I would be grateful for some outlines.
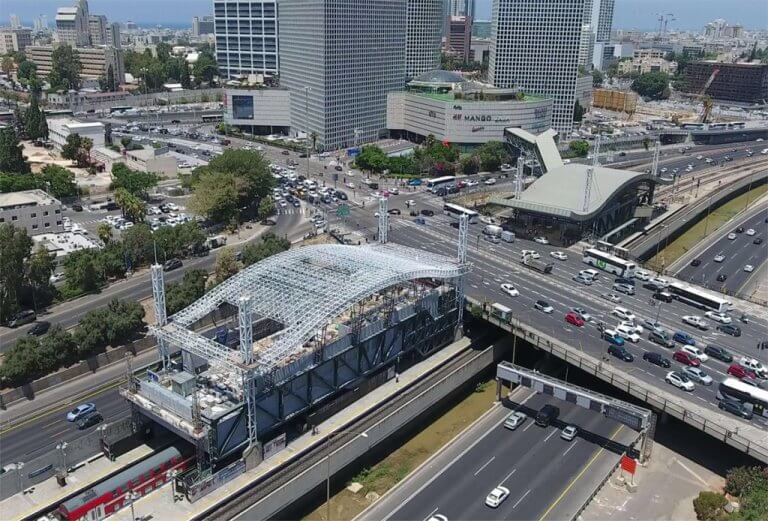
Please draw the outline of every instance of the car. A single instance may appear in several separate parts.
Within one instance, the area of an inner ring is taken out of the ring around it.
[[[643,334],[644,333],[644,329],[642,325],[636,324],[635,322],[631,321],[621,321],[619,325],[620,325],[630,329],[629,330],[639,334]]]
[[[742,357],[739,363],[743,367],[754,372],[758,377],[763,378],[768,378],[768,369],[766,366],[756,359],[748,357]]]
[[[668,287],[670,283],[667,279],[660,278],[656,277],[652,278],[651,278],[649,282],[654,284],[658,287],[664,289]]]
[[[763,240],[761,237],[758,237],[753,240],[753,244],[758,245],[762,244]]]
[[[610,345],[608,348],[608,354],[609,354],[623,361],[628,362],[634,362],[634,356],[622,345]]]
[[[77,422],[77,427],[80,431],[90,427],[98,424],[103,421],[102,415],[98,411],[94,410],[82,416]]]
[[[76,212],[82,212],[83,210],[83,206],[80,204],[73,204],[71,207],[72,210]]]
[[[725,411],[743,418],[748,420],[752,419],[753,415],[752,411],[746,408],[745,405],[738,401],[730,399],[721,399],[718,404],[718,408]]]
[[[648,272],[644,270],[639,269],[635,271],[635,278],[639,280],[646,281],[650,280],[651,276],[652,275]]]
[[[86,403],[79,405],[68,413],[66,417],[68,422],[74,422],[80,419],[87,414],[91,412],[96,410],[96,405],[93,403]]]
[[[549,243],[548,239],[542,236],[536,236],[538,237],[534,237],[533,241],[539,244],[546,245],[550,244]]]
[[[723,324],[730,324],[733,319],[726,314],[721,312],[711,311],[705,311],[705,316],[716,322]]]
[[[11,316],[7,323],[8,327],[13,328],[33,322],[37,318],[36,313],[32,310],[26,309],[28,310],[22,310]]]
[[[500,238],[494,235],[485,235],[484,238],[485,241],[490,242],[494,244],[498,244],[501,242]]]
[[[671,364],[670,360],[658,353],[649,351],[643,354],[643,360],[663,368],[670,368]]]
[[[752,371],[736,363],[732,363],[727,370],[727,374],[742,379],[756,379],[757,375]]]
[[[521,258],[525,257],[529,257],[532,259],[540,259],[541,256],[537,251],[533,250],[525,250],[525,249],[521,251]]]
[[[503,291],[510,296],[514,297],[519,296],[519,292],[512,283],[504,283],[500,286],[502,290]]]
[[[426,209],[422,209],[420,212],[421,215],[425,216],[430,217],[434,216],[434,211],[432,210]]]
[[[537,300],[534,305],[534,308],[545,313],[549,314],[553,313],[554,310],[551,305],[547,302],[543,300]]]
[[[733,355],[730,353],[723,347],[715,345],[709,344],[704,349],[704,353],[712,357],[727,363],[731,363],[733,360]]]
[[[64,272],[59,272],[57,273],[55,272],[50,276],[49,281],[51,284],[55,284],[65,279],[65,275]]]
[[[754,269],[754,267],[752,265],[748,264],[744,266],[743,271],[748,272],[748,273],[753,271]]]
[[[686,375],[691,381],[707,386],[712,385],[713,381],[712,377],[697,367],[687,366],[682,369],[682,373]]]
[[[659,345],[666,348],[674,348],[675,344],[669,337],[666,331],[662,331],[650,330],[648,340]]]
[[[599,277],[599,273],[596,270],[592,269],[584,269],[579,272],[580,275],[582,275],[586,276],[590,278],[594,281],[597,281]]]
[[[682,322],[689,325],[693,326],[701,330],[707,330],[709,327],[708,323],[700,317],[695,315],[686,315],[682,317]]]
[[[611,314],[618,317],[624,321],[633,321],[637,318],[631,311],[625,308],[621,307],[616,307],[612,310]]]
[[[751,236],[752,236],[756,235],[756,231],[753,229],[751,228],[746,230],[746,235]]]
[[[684,331],[676,331],[673,336],[672,339],[676,342],[687,345],[696,345],[696,341],[691,335]]]
[[[572,280],[588,286],[592,285],[593,283],[592,279],[584,276],[584,275],[579,274],[572,277]]]
[[[691,261],[690,265],[694,267],[697,267],[702,264],[700,263],[702,262],[701,259],[697,258],[695,258]]]
[[[570,309],[574,314],[583,320],[583,321],[588,322],[592,320],[592,316],[582,308],[580,307],[574,307]]]
[[[490,179],[486,179],[484,182],[485,185],[495,185],[497,181],[495,178],[489,178]]]
[[[604,293],[600,295],[600,297],[613,303],[619,303],[621,302],[621,298],[620,296],[615,294],[616,293]]]
[[[744,233],[745,230],[743,226],[739,226],[735,231],[735,232],[741,234],[739,233]]]
[[[492,508],[496,508],[508,497],[510,493],[509,489],[503,486],[499,485],[490,492],[486,498],[485,503],[488,506]]]
[[[621,283],[616,283],[612,285],[612,289],[618,292],[623,293],[629,295],[634,295],[635,293],[634,287],[632,285]]]
[[[564,319],[567,323],[574,325],[578,327],[584,327],[585,321],[573,312],[569,312],[565,314]]]
[[[719,282],[723,282],[727,279],[727,275],[723,273],[721,273],[717,276],[716,280]]]
[[[727,237],[728,240],[735,240],[737,237],[738,236],[734,233],[732,232],[728,234]]]
[[[387,213],[391,215],[401,215],[401,210],[396,208],[392,208],[394,209],[389,209]]]
[[[713,258],[714,262],[718,263],[722,263],[725,259],[726,258],[724,254],[723,253],[719,253]]]
[[[633,287],[634,288],[636,283],[634,279],[633,278],[617,277],[619,278],[614,279],[614,283],[619,284],[625,284]]]
[[[487,225],[497,225],[499,224],[498,220],[493,217],[489,216],[483,216],[481,217],[480,218],[480,222]]]
[[[520,411],[516,411],[509,415],[505,420],[503,424],[504,427],[511,430],[514,430],[521,425],[526,421],[527,417],[524,413]]]
[[[181,260],[177,258],[173,258],[168,260],[163,264],[163,271],[169,271],[182,267],[183,264]]]
[[[686,375],[681,372],[673,371],[669,371],[665,377],[665,381],[670,384],[683,390],[690,392],[694,391],[694,384]]]
[[[604,329],[601,333],[601,337],[605,340],[614,345],[623,346],[625,342],[623,338],[614,330],[610,329]]]
[[[45,334],[49,330],[51,325],[50,322],[44,321],[39,321],[32,326],[27,332],[28,335],[35,336],[40,336]]]
[[[283,155],[290,155],[290,152],[288,150],[284,150],[280,153]]]
[[[552,251],[554,252],[550,252],[550,256],[558,260],[565,261],[569,258],[566,256],[568,255],[563,252],[559,251]]]
[[[670,303],[674,300],[674,296],[670,293],[665,291],[657,291],[653,293],[652,298],[666,303]]]
[[[623,338],[633,343],[638,343],[641,338],[633,329],[625,325],[619,324],[621,325],[616,326],[615,331]]]
[[[673,359],[679,362],[684,365],[688,365],[698,367],[701,363],[699,359],[682,350],[679,350],[673,353]]]
[[[732,324],[719,324],[716,329],[721,332],[731,336],[737,337],[741,337],[741,331],[740,327]]]
[[[567,425],[561,432],[561,438],[567,441],[572,441],[578,434],[578,428],[573,425]]]
[[[475,180],[470,180],[472,179],[465,181],[465,186],[467,187],[471,187],[478,186],[479,184],[479,182]]]

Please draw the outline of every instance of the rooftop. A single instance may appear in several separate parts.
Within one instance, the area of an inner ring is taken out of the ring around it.
[[[31,190],[6,193],[0,193],[0,209],[9,209],[17,207],[35,205],[48,205],[59,204],[58,200],[50,196],[42,190]]]

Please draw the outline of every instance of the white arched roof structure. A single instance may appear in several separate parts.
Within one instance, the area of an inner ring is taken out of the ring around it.
[[[420,250],[392,244],[374,244],[363,246],[351,246],[330,244],[291,249],[253,265],[216,287],[190,306],[171,317],[169,323],[161,328],[152,328],[157,336],[211,361],[225,363],[230,369],[248,371],[240,358],[240,354],[186,328],[227,302],[236,307],[240,298],[249,297],[255,315],[273,319],[284,326],[275,342],[255,361],[257,373],[267,373],[280,362],[301,349],[302,345],[330,320],[362,299],[395,284],[421,278],[445,279],[459,277],[468,271],[469,265],[461,265],[454,259]]]

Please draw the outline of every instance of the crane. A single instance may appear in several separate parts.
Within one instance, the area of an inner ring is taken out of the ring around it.
[[[720,71],[719,67],[715,66],[712,71],[712,72],[699,93],[697,97],[702,101],[703,109],[702,113],[699,119],[701,123],[706,123],[713,107],[712,98],[705,93],[709,88],[719,73]]]

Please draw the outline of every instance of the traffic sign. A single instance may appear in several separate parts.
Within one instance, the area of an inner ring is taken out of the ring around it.
[[[345,217],[350,215],[350,209],[348,205],[346,204],[340,204],[336,210],[336,215],[339,217]]]
[[[636,471],[637,463],[636,459],[631,458],[624,454],[621,459],[621,468],[630,474],[634,475]]]

